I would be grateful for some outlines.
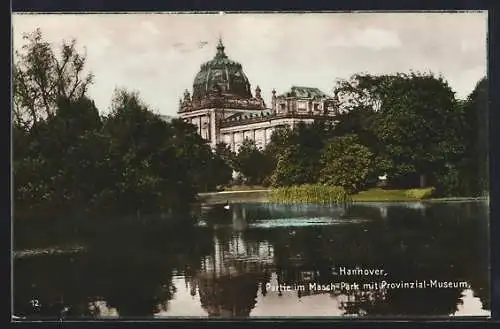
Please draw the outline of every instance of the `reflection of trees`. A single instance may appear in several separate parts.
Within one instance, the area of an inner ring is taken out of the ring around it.
[[[361,225],[342,225],[295,228],[253,229],[244,232],[247,241],[272,241],[274,250],[274,265],[280,269],[283,280],[293,282],[297,277],[297,270],[319,270],[325,274],[332,265],[372,267],[384,268],[390,275],[385,280],[394,282],[420,280],[469,281],[487,308],[488,306],[488,252],[486,208],[484,204],[463,203],[459,204],[428,204],[423,211],[402,205],[389,206],[386,219],[382,218],[375,207],[351,206],[343,217],[350,218],[362,217],[374,219],[372,222]],[[349,313],[357,313],[353,308],[363,309],[368,315],[446,315],[454,312],[458,301],[462,293],[461,289],[397,289],[388,291],[384,302],[363,305],[359,300],[349,305]],[[246,212],[247,221],[252,212],[267,216],[272,213],[267,205],[259,213],[253,205]],[[287,212],[280,208],[280,216],[296,216],[307,212],[302,209],[291,209]],[[362,283],[382,279],[356,277],[352,279]]]
[[[31,263],[25,266],[36,269],[36,276],[32,276],[28,268],[18,269],[28,277],[22,278],[16,278],[25,284],[30,281],[34,286],[30,288],[26,287],[16,287],[16,306],[17,311],[29,315],[35,315],[27,303],[35,295],[42,305],[39,315],[58,318],[65,307],[69,308],[65,315],[69,318],[74,317],[89,316],[100,313],[95,308],[105,303],[108,308],[116,308],[120,316],[147,316],[151,315],[158,301],[171,299],[174,292],[171,282],[172,263],[158,263],[158,267],[150,263],[134,260],[131,256],[127,261],[120,257],[103,259],[91,254],[75,257],[50,257],[51,259],[40,259],[44,265],[36,264],[38,260],[25,260]]]
[[[330,217],[333,219],[341,218],[346,213],[347,205],[333,205],[328,207],[319,205],[297,205],[275,204],[242,204],[236,203],[231,205],[231,210],[227,211],[222,204],[205,207],[199,210],[201,217],[208,220],[211,224],[228,224],[236,218],[244,218],[249,224],[257,221],[273,219],[288,218],[291,216],[303,218],[312,217]]]
[[[383,305],[386,298],[386,291],[378,290],[358,290],[348,293],[334,293],[334,296],[341,301],[340,306],[341,310],[343,310],[345,316],[352,316],[350,315],[363,316],[373,314],[373,310],[379,305]]]
[[[88,302],[106,303],[108,308],[116,308],[120,316],[151,316],[160,303],[168,307],[168,301],[175,297],[176,292],[172,284],[172,270],[185,268],[192,294],[199,292],[200,300],[207,313],[214,316],[247,316],[255,305],[259,289],[264,294],[261,283],[268,282],[270,273],[277,272],[281,282],[297,282],[300,278],[300,272],[312,270],[319,272],[319,280],[324,282],[337,281],[370,282],[381,278],[340,278],[331,276],[331,266],[355,266],[384,268],[390,274],[385,280],[394,282],[430,279],[451,281],[465,280],[471,283],[472,288],[485,307],[489,309],[488,250],[488,238],[487,208],[478,204],[465,203],[448,205],[429,204],[424,214],[418,209],[409,209],[402,206],[389,206],[386,219],[382,218],[376,207],[351,206],[343,213],[343,218],[370,218],[371,222],[356,224],[259,229],[247,224],[260,218],[290,218],[314,213],[319,214],[322,210],[261,207],[257,205],[232,205],[232,210],[209,213],[212,223],[227,223],[223,227],[173,230],[157,224],[126,224],[104,228],[106,234],[92,236],[89,231],[85,237],[88,247],[87,254],[28,258],[15,261],[15,310],[17,315],[59,316],[62,309],[69,307],[65,317],[91,316]],[[347,315],[446,315],[454,313],[462,291],[457,289],[434,289],[390,290],[380,296],[374,292],[332,292],[331,297],[344,301],[341,305]],[[37,310],[27,303],[37,296],[43,307]],[[313,292],[306,292],[297,297],[304,298]]]
[[[33,316],[46,316],[58,318],[62,310],[67,307],[66,318],[98,315],[104,304],[108,308],[116,308],[119,315],[123,317],[149,317],[156,311],[157,305],[173,298],[176,289],[172,284],[172,272],[174,267],[183,268],[189,265],[194,272],[199,265],[199,259],[210,251],[211,244],[206,241],[207,234],[198,231],[183,229],[182,239],[178,235],[178,230],[149,222],[145,224],[131,223],[122,225],[101,233],[93,238],[86,237],[88,252],[78,255],[72,255],[28,258],[16,261],[15,313]],[[42,306],[40,310],[34,310],[27,302],[34,297],[38,298]],[[197,241],[190,245],[186,245],[185,241]]]
[[[319,205],[305,205],[277,204],[256,204],[254,205],[246,206],[247,219],[251,222],[264,219],[270,219],[287,218],[291,216],[298,217],[315,217],[328,216],[334,219],[340,218],[345,214],[347,207],[346,205],[333,205],[329,206]]]
[[[389,209],[389,228],[398,235],[380,235],[385,241],[386,245],[400,245],[399,248],[388,249],[387,256],[393,258],[391,273],[394,280],[433,279],[451,281],[465,280],[474,285],[478,292],[483,292],[485,288],[489,286],[487,279],[488,271],[488,257],[487,232],[484,228],[487,218],[484,205],[469,203],[448,205],[435,205],[428,207],[425,218],[419,212],[403,208],[393,207]],[[376,310],[380,314],[413,314],[417,315],[434,314],[449,314],[455,312],[457,302],[461,295],[461,289],[424,289],[411,291],[411,299],[407,290],[390,290],[388,297],[391,302],[390,310]],[[482,297],[483,303],[490,298],[486,295]]]

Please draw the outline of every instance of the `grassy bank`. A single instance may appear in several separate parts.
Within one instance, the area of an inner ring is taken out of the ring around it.
[[[308,185],[307,189],[305,185],[298,187],[293,187],[274,189],[246,189],[229,191],[205,193],[200,193],[198,200],[205,204],[218,204],[227,202],[234,203],[250,202],[295,203],[335,203],[337,199],[335,188],[312,185]],[[487,197],[476,198],[470,197],[443,197],[437,198],[433,196],[434,188],[412,189],[388,189],[374,188],[359,192],[349,197],[349,200],[355,202],[402,202],[421,201],[423,200],[441,202],[449,201],[480,200],[487,199]]]
[[[360,192],[352,196],[353,201],[412,201],[419,200],[428,199],[432,197],[434,192],[434,188],[408,189],[388,189],[375,188]]]

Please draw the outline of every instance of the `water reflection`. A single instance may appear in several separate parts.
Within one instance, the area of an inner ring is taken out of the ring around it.
[[[193,233],[175,232],[166,240],[166,232],[150,229],[136,241],[131,237],[140,233],[136,228],[125,234],[112,245],[105,245],[103,241],[87,241],[92,244],[81,255],[59,255],[16,260],[15,303],[16,314],[30,317],[71,318],[163,317],[194,316],[206,317],[329,316],[480,316],[489,315],[488,228],[487,205],[478,202],[457,204],[423,204],[418,206],[402,204],[364,204],[347,207],[295,206],[257,204],[235,204],[228,212],[221,205],[203,209],[197,214],[205,224]],[[414,281],[467,282],[468,288],[383,288],[373,284],[382,282],[416,282]],[[383,277],[369,276],[340,276],[331,268],[340,266],[384,269],[389,274]],[[35,308],[26,301],[37,298],[42,306]],[[323,285],[329,289],[316,289]]]
[[[117,309],[114,307],[109,307],[109,306],[106,301],[102,300],[95,300],[97,301],[90,302],[88,306],[88,309],[91,315],[97,318],[118,318],[119,316]]]

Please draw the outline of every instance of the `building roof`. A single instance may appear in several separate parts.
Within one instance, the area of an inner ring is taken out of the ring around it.
[[[250,111],[243,113],[241,112],[231,115],[223,120],[225,122],[231,122],[245,120],[255,118],[267,117],[273,114],[271,110],[263,110],[261,111]]]
[[[217,51],[213,59],[201,65],[200,70],[196,76],[193,83],[193,101],[198,101],[208,96],[213,93],[220,93],[239,98],[248,99],[252,98],[249,81],[244,72],[240,63],[234,61],[228,58],[225,52],[225,48],[220,38],[217,47]]]
[[[309,98],[330,98],[331,96],[321,91],[320,89],[312,87],[298,86],[292,86],[290,90],[279,96],[280,97],[288,97]]]

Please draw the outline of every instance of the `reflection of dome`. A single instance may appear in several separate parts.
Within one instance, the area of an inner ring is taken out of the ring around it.
[[[256,302],[258,287],[257,278],[251,275],[242,275],[242,276],[218,278],[199,278],[199,294],[202,307],[207,311],[210,316],[235,317],[247,317],[255,306]]]
[[[229,240],[220,240],[216,235],[214,238],[214,251],[211,255],[206,257],[202,260],[200,276],[211,276],[220,277],[228,275],[236,275],[260,271],[274,263],[274,251],[273,246],[266,241],[245,241],[241,232],[231,236]]]
[[[193,101],[197,101],[202,99],[213,93],[220,93],[242,99],[248,99],[252,98],[249,81],[242,69],[241,64],[231,60],[227,56],[224,51],[224,46],[220,39],[215,57],[212,60],[202,64],[200,71],[196,76],[193,85]]]

